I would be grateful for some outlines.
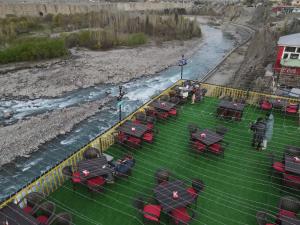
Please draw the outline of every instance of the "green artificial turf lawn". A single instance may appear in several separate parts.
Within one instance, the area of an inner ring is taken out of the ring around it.
[[[192,178],[201,178],[205,183],[205,189],[198,199],[198,204],[196,220],[191,224],[220,225],[235,225],[256,224],[255,214],[259,210],[268,211],[274,215],[277,211],[277,207],[280,196],[291,194],[295,195],[300,194],[286,188],[281,192],[282,188],[277,180],[270,180],[270,164],[266,153],[273,150],[278,160],[281,160],[284,149],[287,144],[300,146],[299,131],[297,124],[297,118],[283,115],[279,112],[274,112],[275,120],[273,138],[266,151],[257,151],[251,147],[252,132],[248,129],[250,122],[266,114],[254,106],[246,106],[242,122],[230,122],[215,118],[216,107],[219,100],[215,98],[206,98],[204,102],[195,105],[187,104],[182,107],[177,120],[171,119],[164,123],[158,122],[156,126],[159,131],[153,144],[147,144],[143,143],[143,147],[133,153],[136,161],[132,176],[127,180],[118,180],[113,184],[106,184],[104,193],[91,196],[86,187],[82,186],[75,191],[72,190],[72,185],[69,181],[49,197],[49,200],[54,201],[58,207],[57,211],[72,211],[74,224],[79,225],[97,224],[110,225],[133,225],[142,224],[141,216],[132,205],[134,197],[141,195],[153,198],[153,188],[155,187],[154,176],[155,171],[160,168],[168,168],[176,178],[185,180],[190,186]],[[225,140],[230,143],[225,152],[225,158],[213,155],[209,153],[203,156],[196,157],[191,152],[189,141],[189,135],[187,127],[189,123],[196,123],[202,128],[209,128],[213,129],[218,125],[223,125],[230,129],[225,136]],[[132,151],[118,145],[113,145],[106,152],[119,159],[125,152]],[[167,225],[168,219],[163,215],[161,223]],[[292,193],[283,193],[287,191]]]

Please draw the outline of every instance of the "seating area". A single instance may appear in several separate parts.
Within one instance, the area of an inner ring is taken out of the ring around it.
[[[242,101],[228,100],[225,105],[222,99],[205,96],[206,91],[198,86],[197,93],[201,93],[197,101],[192,101],[194,90],[188,85],[181,87],[175,87],[170,94],[149,104],[149,109],[137,113],[115,130],[115,143],[105,151],[109,158],[102,153],[93,150],[83,155],[84,159],[79,162],[77,168],[67,167],[65,175],[70,178],[46,199],[56,204],[55,212],[61,213],[67,211],[72,213],[72,222],[77,225],[95,224],[126,225],[137,225],[149,222],[160,224],[204,224],[209,225],[280,224],[285,225],[298,224],[299,210],[282,207],[281,200],[286,196],[299,199],[300,189],[297,183],[299,165],[297,161],[300,146],[298,116],[288,115],[279,111],[273,110],[274,120],[273,136],[266,150],[259,151],[252,147],[253,132],[250,128],[250,124],[260,117],[265,117],[266,111],[261,108],[260,101],[255,105],[249,105]],[[89,178],[93,173],[102,178],[103,184],[97,193],[89,188]],[[240,114],[230,114],[230,119],[219,117],[220,107],[229,107]],[[108,171],[110,171],[114,182],[111,181]],[[126,168],[126,179],[122,179],[124,174]],[[282,223],[292,219],[292,223]],[[96,169],[91,168],[96,164]]]

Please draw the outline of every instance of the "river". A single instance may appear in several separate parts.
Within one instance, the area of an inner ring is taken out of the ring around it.
[[[95,115],[75,126],[73,130],[68,134],[59,136],[42,146],[28,158],[18,158],[12,163],[5,165],[0,168],[0,201],[12,194],[59,162],[113,125],[118,121],[118,113],[115,102],[106,105]],[[16,100],[4,101],[0,101],[0,109],[14,112],[13,117],[5,121],[5,123],[12,123],[25,117],[39,114],[50,110],[72,106],[85,102],[98,100],[108,95],[118,96],[118,85],[100,85],[98,86],[78,90],[66,94],[58,98],[48,99],[41,99],[22,101]],[[203,37],[201,46],[192,57],[188,59],[188,63],[184,68],[183,78],[190,79],[197,79],[204,75],[221,61],[225,54],[231,50],[236,43],[232,36],[222,32],[219,28],[205,25],[201,26]],[[124,98],[124,103],[122,111],[124,117],[147,101],[153,96],[170,86],[180,78],[180,69],[177,65],[169,68],[154,75],[133,80],[122,85],[126,94]]]

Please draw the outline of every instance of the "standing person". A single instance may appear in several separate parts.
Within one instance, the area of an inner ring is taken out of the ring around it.
[[[271,141],[273,133],[274,119],[274,117],[272,113],[270,112],[269,111],[266,115],[266,130],[265,137],[263,141],[263,149],[266,149],[267,145],[267,142],[270,141]]]
[[[263,119],[264,118],[258,118],[256,122],[253,125],[252,123],[250,129],[254,132],[253,134],[252,145],[254,148],[256,144],[256,147],[257,145],[256,150],[260,150],[262,146],[261,146],[265,137],[266,129],[266,124]]]

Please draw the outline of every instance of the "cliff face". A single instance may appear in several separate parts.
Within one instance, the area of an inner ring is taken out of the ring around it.
[[[156,10],[177,8],[190,7],[192,6],[192,3],[183,3],[185,4],[174,2],[162,2],[158,3],[150,2],[111,3],[104,2],[102,3],[89,3],[85,4],[79,3],[43,3],[0,3],[0,17],[6,17],[7,15],[24,16],[42,16],[48,14],[65,14],[84,13],[92,11],[98,11],[102,9],[115,9],[128,11],[145,10]]]

